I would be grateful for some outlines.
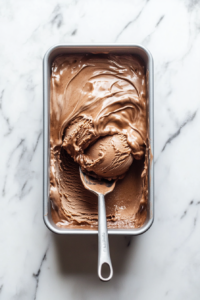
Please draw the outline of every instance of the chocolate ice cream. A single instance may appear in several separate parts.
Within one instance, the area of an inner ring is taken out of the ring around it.
[[[50,190],[50,197],[52,205],[52,216],[55,223],[59,226],[75,228],[96,228],[98,219],[97,199],[93,194],[84,189],[79,176],[79,164],[84,172],[88,172],[97,178],[118,179],[115,190],[110,194],[106,196],[106,204],[108,228],[127,228],[140,227],[145,222],[147,211],[148,183],[148,158],[147,111],[145,68],[140,58],[132,55],[112,55],[79,54],[75,55],[62,55],[57,57],[52,64],[51,85],[50,120],[50,145],[51,149]]]

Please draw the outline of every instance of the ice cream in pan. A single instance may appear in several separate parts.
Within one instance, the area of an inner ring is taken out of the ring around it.
[[[148,154],[149,148],[148,144],[146,86],[145,66],[139,57],[132,55],[95,54],[67,54],[56,57],[52,64],[51,83],[50,118],[50,147],[51,151],[50,172],[50,196],[52,207],[52,217],[57,226],[69,228],[75,228],[96,229],[98,224],[98,211],[97,198],[83,187],[79,173],[79,166],[86,173],[98,178],[118,179],[114,191],[106,196],[107,228],[138,228],[144,224],[147,213],[148,187]]]

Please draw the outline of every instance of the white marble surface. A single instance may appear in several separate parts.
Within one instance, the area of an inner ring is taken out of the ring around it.
[[[0,164],[0,300],[24,300],[35,299],[40,300],[89,299],[133,299],[140,300],[149,299],[160,300],[164,299],[177,300],[187,299],[194,300],[200,299],[200,179],[200,137],[200,2],[196,0],[137,0],[131,1],[103,0],[69,1],[46,0],[24,1],[7,0],[0,3],[0,140],[1,147]],[[101,283],[96,276],[97,250],[97,237],[89,236],[55,236],[44,226],[42,218],[42,107],[42,57],[49,47],[58,43],[116,43],[139,43],[148,47],[153,54],[155,65],[155,220],[152,228],[144,235],[132,238],[115,236],[110,238],[111,252],[115,274],[113,280],[108,283]]]

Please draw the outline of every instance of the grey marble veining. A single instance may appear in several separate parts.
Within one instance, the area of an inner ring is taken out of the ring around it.
[[[178,300],[187,299],[196,300],[200,299],[200,237],[200,194],[199,181],[200,159],[200,141],[199,137],[200,123],[200,54],[200,2],[193,0],[171,0],[167,1],[153,0],[112,0],[58,1],[52,0],[18,1],[8,0],[0,3],[0,136],[1,149],[0,162],[0,252],[0,299],[6,300],[83,299],[125,299],[129,297],[139,300],[150,299],[159,300],[163,299]],[[42,59],[48,48],[59,43],[89,44],[94,43],[116,43],[138,43],[148,47],[154,57],[155,79],[155,220],[151,229],[141,236],[133,237],[111,236],[110,245],[114,271],[114,279],[106,284],[99,281],[96,274],[97,260],[97,236],[56,236],[47,230],[42,219],[42,117],[43,100],[42,95]]]

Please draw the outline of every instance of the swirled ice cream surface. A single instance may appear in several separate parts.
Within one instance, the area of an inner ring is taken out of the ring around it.
[[[54,222],[59,226],[74,228],[96,228],[98,219],[98,209],[96,196],[84,189],[79,177],[79,165],[83,170],[99,178],[118,179],[115,190],[106,197],[108,228],[127,228],[140,227],[145,222],[147,210],[148,186],[147,182],[148,172],[148,147],[146,79],[146,71],[144,65],[139,57],[131,55],[116,55],[74,54],[72,55],[63,55],[56,57],[52,64],[51,81],[50,122],[50,146],[51,150],[50,173],[50,197],[52,205],[52,214]]]

